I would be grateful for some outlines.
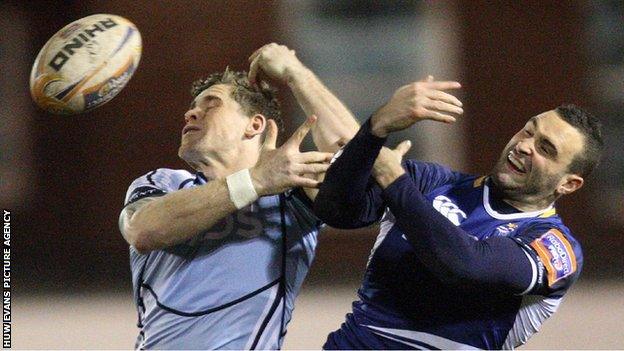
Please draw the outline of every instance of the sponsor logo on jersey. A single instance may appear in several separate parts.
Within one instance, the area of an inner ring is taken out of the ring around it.
[[[465,213],[455,204],[447,197],[442,195],[438,195],[433,201],[433,207],[440,213],[453,223],[454,225],[459,226],[467,217]]]
[[[262,214],[255,204],[252,204],[227,216],[219,221],[211,228],[195,237],[188,245],[193,246],[202,245],[203,242],[210,242],[217,240],[229,238],[234,239],[238,238],[249,239],[264,234],[269,237],[271,233],[265,233]]]
[[[128,204],[135,202],[143,198],[154,196],[164,195],[166,193],[160,189],[155,188],[147,186],[142,186],[137,188],[136,188],[131,194],[128,201]]]
[[[548,284],[552,287],[558,281],[570,275],[576,271],[577,267],[575,254],[570,243],[560,231],[556,229],[552,229],[533,241],[530,245],[538,254],[548,273]]]

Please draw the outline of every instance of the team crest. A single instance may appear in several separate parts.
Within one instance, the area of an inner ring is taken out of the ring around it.
[[[495,235],[500,236],[508,236],[518,228],[518,224],[514,223],[507,223],[509,224],[502,225],[497,227]]]
[[[551,229],[540,237],[533,241],[530,245],[536,251],[544,265],[548,273],[548,284],[551,287],[558,281],[570,275],[576,271],[577,267],[575,254],[570,243],[560,231],[556,229]]]

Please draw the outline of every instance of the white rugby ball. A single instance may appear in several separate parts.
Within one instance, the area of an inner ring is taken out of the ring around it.
[[[135,25],[123,17],[109,14],[96,14],[74,21],[63,28],[50,38],[40,51],[33,65],[30,78],[30,91],[35,102],[46,111],[57,114],[77,114],[93,109],[109,101],[121,91],[130,79],[138,66],[142,48],[141,36]]]

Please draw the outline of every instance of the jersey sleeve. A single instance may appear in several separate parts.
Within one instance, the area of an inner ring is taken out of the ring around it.
[[[150,172],[134,180],[129,187],[127,191],[124,203],[124,207],[144,198],[161,196],[166,194],[172,190],[176,180],[172,170],[162,168]]]
[[[533,278],[532,283],[524,293],[528,294],[549,296],[552,295],[563,295],[568,288],[578,279],[582,266],[583,257],[580,245],[571,235],[567,229],[547,224],[540,224],[531,226],[515,235],[514,239],[525,251],[533,267]]]
[[[403,162],[403,167],[417,186],[421,193],[427,194],[439,187],[456,182],[462,175],[461,173],[453,171],[448,167],[433,163],[427,162],[422,162],[410,159]]]
[[[302,188],[295,188],[285,192],[285,197],[287,205],[299,222],[304,223],[307,228],[319,229],[323,223],[313,212],[313,203]]]

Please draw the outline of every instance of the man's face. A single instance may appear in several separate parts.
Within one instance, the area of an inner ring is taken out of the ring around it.
[[[232,96],[232,85],[217,84],[201,92],[192,102],[190,108],[184,115],[186,123],[182,131],[181,143],[178,154],[183,159],[188,162],[210,157],[221,160],[236,152],[243,141],[245,129],[250,120],[240,105]]]
[[[500,190],[520,195],[543,197],[553,194],[564,181],[568,174],[568,167],[576,155],[584,149],[584,137],[578,130],[560,118],[556,111],[551,110],[531,118],[523,128],[513,136],[503,151],[492,172],[492,177],[495,184]]]

